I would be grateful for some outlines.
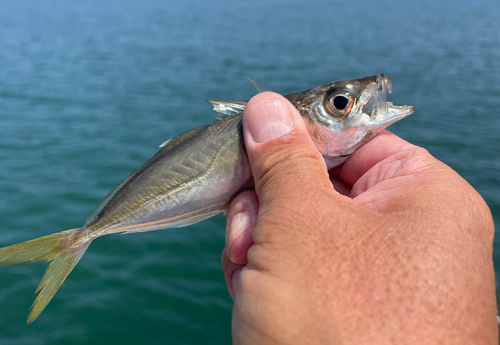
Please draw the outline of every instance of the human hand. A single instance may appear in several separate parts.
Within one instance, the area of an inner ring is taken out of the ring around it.
[[[261,93],[248,102],[243,119],[244,138],[255,181],[255,191],[243,191],[228,206],[226,244],[222,257],[223,269],[228,289],[234,300],[233,319],[233,341],[237,344],[423,344],[443,343],[492,344],[497,342],[495,287],[492,254],[494,227],[490,211],[476,191],[449,167],[434,158],[423,149],[416,147],[385,131],[355,152],[345,163],[328,174],[324,161],[314,146],[297,111],[285,98],[272,93]]]

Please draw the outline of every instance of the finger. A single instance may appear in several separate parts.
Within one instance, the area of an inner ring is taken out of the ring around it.
[[[332,175],[336,175],[338,176],[343,167],[344,162],[343,164],[342,162],[342,164],[332,168],[332,169],[329,170],[329,174]]]
[[[349,185],[353,186],[365,173],[378,163],[400,151],[410,148],[416,147],[386,130],[384,130],[373,139],[361,147],[351,155],[343,165],[339,174],[340,179]]]
[[[225,280],[228,291],[230,295],[233,299],[233,301],[235,297],[233,292],[237,290],[234,284],[237,284],[238,273],[244,266],[244,265],[233,263],[235,262],[230,261],[227,253],[227,249],[225,247],[222,254],[222,267]]]
[[[362,204],[382,213],[388,213],[423,207],[428,208],[432,203],[443,204],[437,196],[443,193],[447,185],[451,184],[451,191],[458,189],[455,179],[458,175],[454,173],[450,174],[450,168],[437,160],[424,149],[410,145],[379,162],[356,181],[349,196],[358,204]]]
[[[343,181],[337,176],[334,175],[329,177],[333,185],[335,190],[342,195],[349,196],[350,192],[351,194],[352,187]]]
[[[249,249],[253,244],[252,234],[255,227],[258,212],[259,202],[255,190],[247,190],[242,192],[232,200],[228,208],[226,230],[226,252],[228,259],[235,263],[245,265],[247,262],[247,253]]]
[[[275,93],[266,92],[259,94],[250,100],[246,107],[243,117],[243,129],[246,148],[256,185],[256,191],[262,205],[279,196],[282,200],[297,196],[304,190],[333,190],[323,158],[314,146],[299,112],[285,98]]]

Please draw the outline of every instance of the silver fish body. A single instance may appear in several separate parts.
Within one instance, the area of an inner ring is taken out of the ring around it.
[[[34,321],[44,309],[94,239],[103,235],[122,232],[139,232],[190,225],[221,212],[235,195],[241,190],[252,186],[253,181],[243,142],[241,119],[247,101],[214,101],[212,105],[217,112],[226,116],[218,119],[215,123],[192,130],[166,142],[157,154],[115,188],[99,205],[82,228],[68,230],[0,249],[0,265],[8,265],[38,261],[52,261],[37,288],[38,295],[34,302],[27,323]],[[388,75],[377,75],[371,77],[337,82],[285,96],[300,112],[316,147],[324,156],[327,166],[332,167],[341,164],[352,152],[375,136],[382,129],[413,112],[413,106],[395,106],[385,100],[386,88],[391,92],[392,84]],[[264,86],[252,81],[259,91],[265,91]]]
[[[148,231],[170,227],[179,227],[189,225],[207,218],[221,212],[228,202],[252,177],[249,163],[244,149],[241,125],[241,115],[220,119],[213,124],[195,129],[170,140],[157,154],[111,192],[91,216],[84,226],[95,237],[115,232],[133,232]]]

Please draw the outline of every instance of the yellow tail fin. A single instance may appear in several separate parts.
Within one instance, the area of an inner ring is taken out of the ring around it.
[[[2,248],[0,248],[0,265],[13,265],[27,262],[44,261],[52,261],[45,273],[35,293],[39,293],[31,307],[31,311],[28,317],[28,324],[34,321],[46,307],[62,284],[81,258],[92,240],[85,241],[85,239],[78,235],[82,233],[82,229],[72,229],[10,246]]]

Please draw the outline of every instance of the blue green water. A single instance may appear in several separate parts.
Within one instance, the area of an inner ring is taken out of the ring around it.
[[[2,1],[0,13],[0,245],[7,245],[82,225],[97,204],[117,184],[153,155],[163,141],[191,128],[212,122],[214,114],[205,99],[247,99],[256,93],[243,75],[248,75],[280,94],[297,91],[333,81],[387,72],[393,78],[394,92],[389,99],[396,104],[414,104],[416,113],[391,128],[394,132],[411,142],[424,147],[460,173],[480,192],[492,209],[497,227],[500,222],[500,9],[499,1],[421,1],[416,4],[399,1],[228,1],[90,1],[83,3],[48,0],[44,1]],[[189,227],[141,234],[109,236],[96,240],[39,319],[27,327],[25,322],[33,294],[46,265],[42,263],[0,268],[0,344],[230,344],[231,301],[226,291],[219,260],[224,243],[224,219],[223,215]],[[494,257],[498,272],[500,268],[500,241],[496,240]]]

